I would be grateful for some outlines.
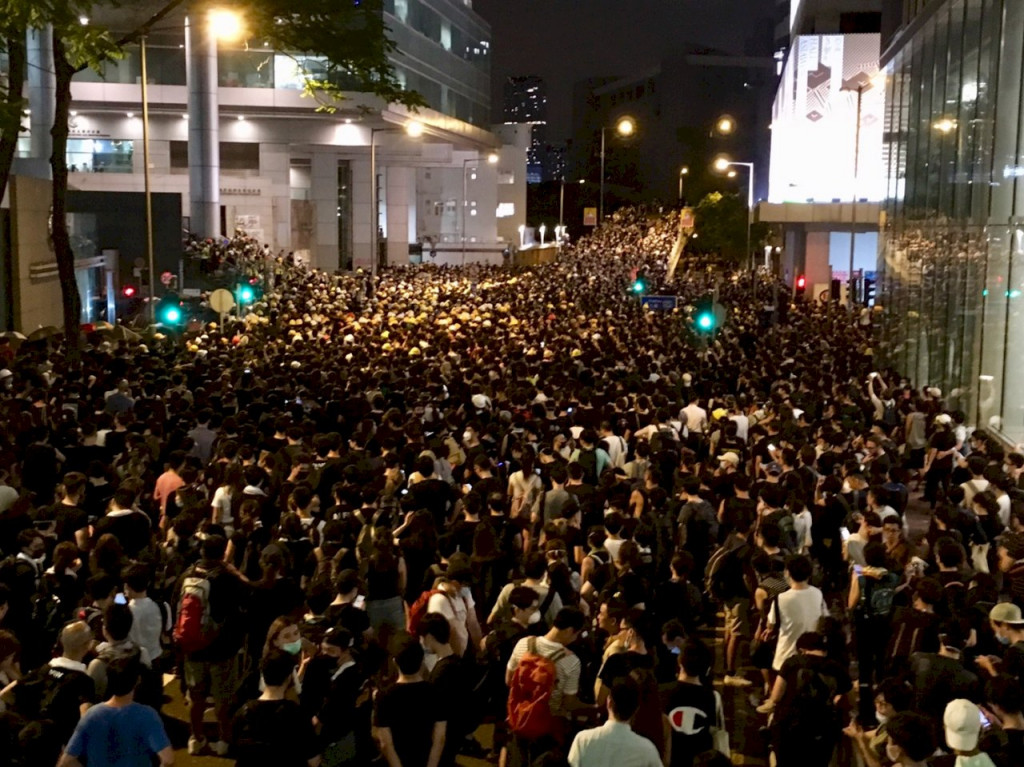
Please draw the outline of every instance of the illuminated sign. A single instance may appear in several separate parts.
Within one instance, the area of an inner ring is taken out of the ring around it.
[[[878,72],[880,37],[876,34],[799,36],[794,40],[785,65],[773,108],[769,200],[774,203],[848,201],[854,199],[875,201],[883,199],[886,190],[882,145],[884,120],[885,86]],[[860,104],[859,163],[854,173],[858,120],[858,100]]]

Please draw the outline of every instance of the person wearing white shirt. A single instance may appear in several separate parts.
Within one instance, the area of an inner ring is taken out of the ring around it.
[[[808,557],[800,555],[792,557],[786,563],[786,577],[791,589],[779,595],[768,616],[768,624],[778,627],[778,641],[772,665],[774,671],[779,671],[786,660],[797,652],[797,641],[802,634],[815,631],[820,618],[828,615],[828,610],[822,593],[817,587],[811,586],[809,582],[812,572],[812,564]]]
[[[614,683],[607,701],[608,721],[602,726],[582,731],[574,738],[569,752],[568,761],[571,767],[661,767],[662,761],[657,749],[652,742],[632,730],[629,722],[639,707],[639,690],[637,685],[629,679]]]

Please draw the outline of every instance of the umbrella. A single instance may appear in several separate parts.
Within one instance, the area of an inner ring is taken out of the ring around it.
[[[62,334],[63,330],[54,326],[44,326],[32,331],[27,338],[28,341],[35,341],[48,339]]]
[[[99,322],[97,325],[97,331],[112,340],[127,341],[135,342],[141,340],[142,336],[122,325],[111,325],[108,323],[101,323],[106,326],[101,328]]]
[[[14,331],[8,331],[0,333],[0,337],[8,340],[13,348],[17,349],[22,342],[26,340],[26,336],[24,334]]]

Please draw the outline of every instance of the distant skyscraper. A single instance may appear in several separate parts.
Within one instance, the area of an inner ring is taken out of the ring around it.
[[[510,123],[528,123],[533,125],[531,144],[528,154],[527,175],[527,183],[538,183],[551,179],[552,163],[545,161],[550,153],[547,144],[547,99],[545,81],[537,75],[507,77],[504,88],[504,120]]]

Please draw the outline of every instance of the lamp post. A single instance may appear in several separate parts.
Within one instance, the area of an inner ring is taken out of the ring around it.
[[[757,280],[756,269],[756,262],[751,251],[751,234],[754,200],[755,166],[753,162],[739,162],[730,160],[726,157],[719,157],[714,164],[714,168],[721,173],[733,167],[742,167],[748,169],[748,211],[746,233],[746,241],[747,255],[750,259],[752,278],[752,291],[756,299],[756,284]]]
[[[683,206],[684,198],[684,178],[689,172],[688,166],[682,166],[679,171],[678,182],[678,203],[681,208]]]
[[[564,222],[564,211],[565,189],[566,182],[563,175],[560,182],[559,211],[559,225],[557,231],[558,248],[561,249],[562,245],[562,241],[565,236],[566,230]],[[585,184],[585,179],[581,179],[577,182],[581,185]]]
[[[146,234],[146,243],[149,283],[150,321],[156,323],[156,303],[154,241],[150,172],[149,112],[146,35],[140,37],[142,120],[144,177],[145,218]]]
[[[843,88],[844,91],[855,91],[857,95],[855,126],[854,151],[854,161],[851,198],[851,214],[849,264],[847,306],[852,310],[854,304],[855,286],[854,266],[855,262],[855,242],[857,223],[857,189],[859,177],[859,164],[861,141],[862,119],[862,109],[864,93],[884,82],[884,73],[876,73],[876,75],[866,82],[859,83],[856,87]]]
[[[462,175],[462,180],[463,184],[462,193],[461,238],[462,252],[462,265],[465,266],[466,262],[466,251],[467,227],[466,225],[469,205],[468,200],[468,186],[467,171],[470,164],[475,163],[479,166],[479,157],[463,160]],[[488,154],[487,159],[487,163],[493,165],[499,161],[499,156],[493,152]]]
[[[371,278],[375,278],[377,274],[379,257],[378,250],[379,243],[377,233],[379,221],[376,161],[376,135],[380,133],[404,131],[410,137],[415,139],[421,137],[424,131],[422,124],[418,122],[412,121],[401,127],[371,128],[370,132],[371,190],[371,200],[370,204],[371,216],[370,241],[370,268]]]
[[[605,178],[606,143],[606,134],[609,129],[614,130],[622,137],[628,137],[633,135],[636,130],[636,123],[632,118],[627,116],[620,119],[615,126],[610,126],[602,127],[601,132],[600,167],[599,217],[599,224],[602,224],[604,220],[604,200]]]

